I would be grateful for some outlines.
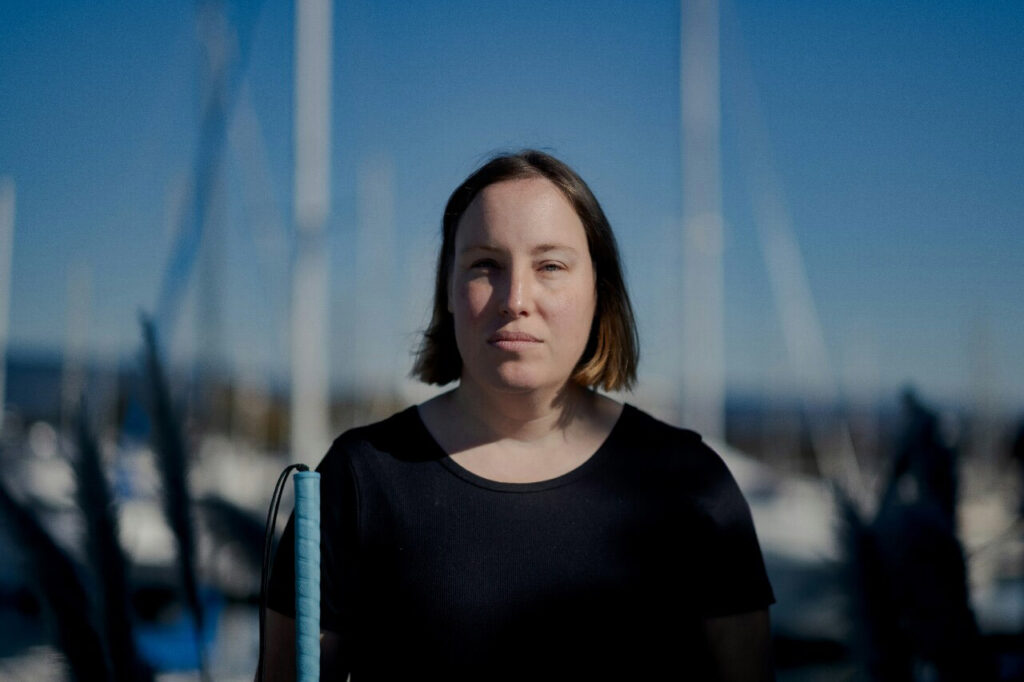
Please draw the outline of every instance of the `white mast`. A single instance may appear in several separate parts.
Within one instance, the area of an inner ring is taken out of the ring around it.
[[[294,217],[297,241],[293,271],[291,311],[291,366],[292,382],[290,436],[292,458],[302,462],[321,457],[329,444],[329,369],[326,343],[328,326],[328,264],[324,227],[330,204],[330,125],[332,22],[332,0],[298,0],[296,4],[294,126],[295,163],[294,176]]]
[[[15,185],[13,179],[3,175],[0,179],[0,433],[3,429],[6,388],[6,367],[11,273],[13,257],[13,237],[15,213]]]
[[[724,440],[725,382],[723,272],[723,226],[721,212],[720,129],[719,21],[717,0],[682,0],[681,24],[680,75],[682,154],[682,186],[684,245],[683,263],[682,396],[683,425],[698,431],[708,438]]]

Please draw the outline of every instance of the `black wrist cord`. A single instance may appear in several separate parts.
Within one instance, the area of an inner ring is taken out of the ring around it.
[[[265,631],[267,592],[269,584],[270,562],[272,554],[272,547],[277,516],[281,498],[288,475],[294,470],[302,472],[308,471],[309,467],[304,464],[291,464],[284,469],[279,477],[273,493],[268,511],[261,574],[261,582],[259,616],[259,646],[258,665],[256,678],[257,682],[261,682],[264,678]]]

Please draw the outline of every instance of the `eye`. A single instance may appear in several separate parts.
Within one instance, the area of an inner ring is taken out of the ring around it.
[[[548,262],[541,265],[540,269],[545,272],[555,272],[560,271],[565,269],[563,265],[559,263],[553,262]]]
[[[497,263],[494,259],[488,258],[483,258],[472,262],[471,269],[490,269],[498,267]]]

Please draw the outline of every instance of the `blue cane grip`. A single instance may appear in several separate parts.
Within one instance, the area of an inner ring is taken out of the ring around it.
[[[299,472],[294,475],[295,503],[295,545],[296,647],[297,682],[313,682],[319,680],[320,664],[320,474],[315,472]]]

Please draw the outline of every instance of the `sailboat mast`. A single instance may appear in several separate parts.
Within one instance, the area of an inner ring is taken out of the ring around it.
[[[723,225],[721,210],[719,16],[717,0],[681,0],[680,72],[683,229],[684,233],[682,343],[682,423],[709,438],[723,440],[725,432],[725,395]]]
[[[327,331],[329,327],[328,284],[328,264],[325,224],[330,204],[330,120],[332,28],[332,0],[297,0],[296,6],[295,52],[294,137],[295,157],[293,207],[297,241],[292,277],[291,324],[291,369],[292,383],[290,432],[291,454],[298,462],[321,456],[329,444],[329,371],[327,347]]]

